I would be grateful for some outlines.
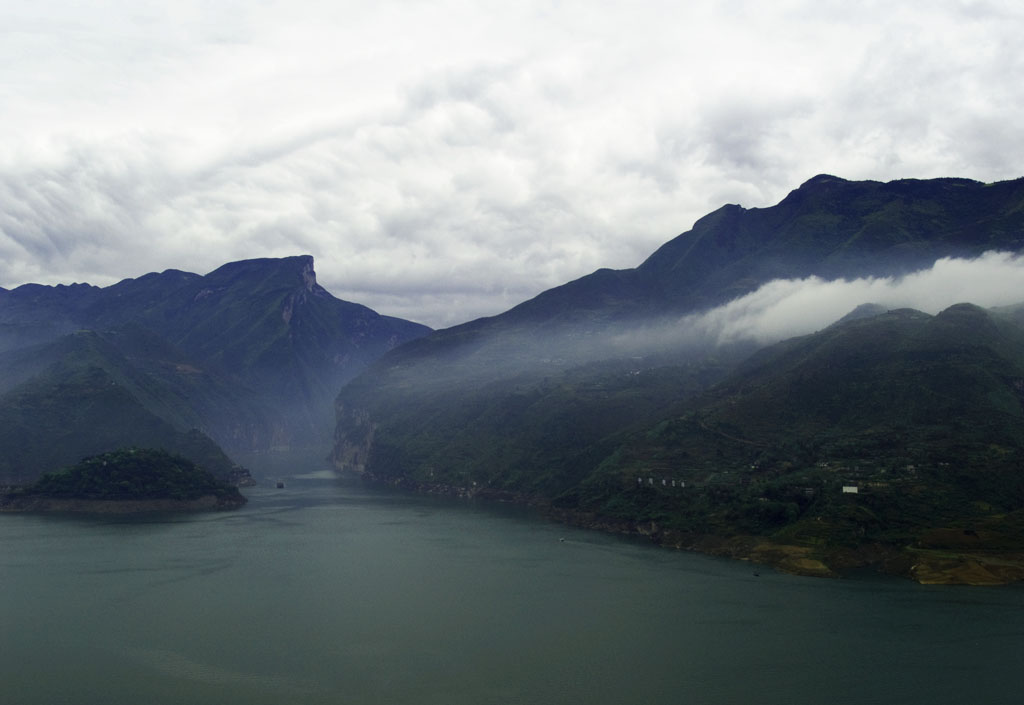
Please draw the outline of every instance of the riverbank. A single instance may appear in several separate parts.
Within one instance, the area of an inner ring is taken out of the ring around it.
[[[768,537],[745,535],[727,537],[699,534],[690,534],[663,529],[651,522],[635,524],[603,520],[599,517],[549,509],[545,513],[558,520],[579,527],[648,538],[660,546],[746,561],[771,567],[782,572],[800,576],[837,578],[865,570],[911,579],[921,584],[988,586],[1004,585],[1024,581],[1024,551],[965,551],[867,543],[851,547],[817,547],[777,542]]]
[[[749,535],[724,536],[681,532],[664,528],[653,522],[632,522],[610,519],[589,513],[553,507],[547,499],[520,493],[481,487],[458,487],[441,483],[419,484],[403,478],[380,478],[365,472],[359,476],[367,483],[431,495],[532,506],[549,519],[582,528],[646,539],[664,547],[745,561],[799,576],[837,578],[866,570],[913,580],[921,584],[986,586],[1003,585],[1024,581],[1024,551],[994,550],[948,550],[865,542],[854,547],[812,546],[776,541],[769,537]]]
[[[188,500],[180,500],[165,498],[116,500],[112,499],[63,498],[36,496],[0,496],[0,512],[53,513],[127,514],[144,513],[218,511],[240,508],[248,501],[240,494],[232,496],[217,496],[211,494]]]

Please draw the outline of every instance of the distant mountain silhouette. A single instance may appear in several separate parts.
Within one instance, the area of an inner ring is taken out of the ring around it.
[[[105,289],[85,284],[50,286],[28,284],[0,294],[0,412],[34,433],[12,434],[0,444],[6,451],[18,447],[18,469],[7,470],[7,479],[31,477],[59,462],[75,462],[84,455],[111,450],[108,434],[98,432],[99,427],[128,408],[140,407],[137,423],[124,423],[120,445],[144,445],[142,427],[165,425],[176,434],[198,429],[232,453],[310,446],[327,449],[332,427],[332,400],[342,385],[386,350],[429,331],[425,326],[377,314],[364,306],[339,300],[316,283],[312,256],[260,259],[227,264],[205,276],[172,270],[125,280]],[[60,401],[80,409],[84,398],[94,393],[92,382],[71,388],[66,385],[106,377],[124,398],[124,405],[105,408],[104,415],[47,416],[59,410]],[[69,424],[62,432],[80,441],[60,440],[60,425]],[[189,455],[170,439],[164,447]]]

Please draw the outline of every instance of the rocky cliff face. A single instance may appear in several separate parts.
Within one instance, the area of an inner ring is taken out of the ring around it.
[[[368,412],[347,407],[340,403],[336,408],[337,421],[335,440],[331,458],[333,465],[341,471],[363,473],[372,448],[376,426],[371,420]]]

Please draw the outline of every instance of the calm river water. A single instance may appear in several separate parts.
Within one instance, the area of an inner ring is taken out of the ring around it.
[[[289,479],[286,489],[249,488],[250,505],[238,512],[141,520],[0,515],[0,701],[9,705],[119,703],[486,705],[492,703],[626,704],[1019,703],[1024,691],[1024,589],[923,587],[907,581],[874,577],[837,581],[791,577],[736,562],[680,553],[546,522],[519,511],[367,490],[358,483],[314,474]]]

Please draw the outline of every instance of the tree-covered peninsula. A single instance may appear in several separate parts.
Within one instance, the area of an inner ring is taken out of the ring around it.
[[[7,511],[70,511],[112,513],[125,513],[147,511],[186,511],[236,508],[247,502],[236,487],[220,481],[209,472],[187,459],[160,449],[127,448],[85,458],[75,465],[44,475],[31,485],[14,489],[0,499],[0,509]]]

